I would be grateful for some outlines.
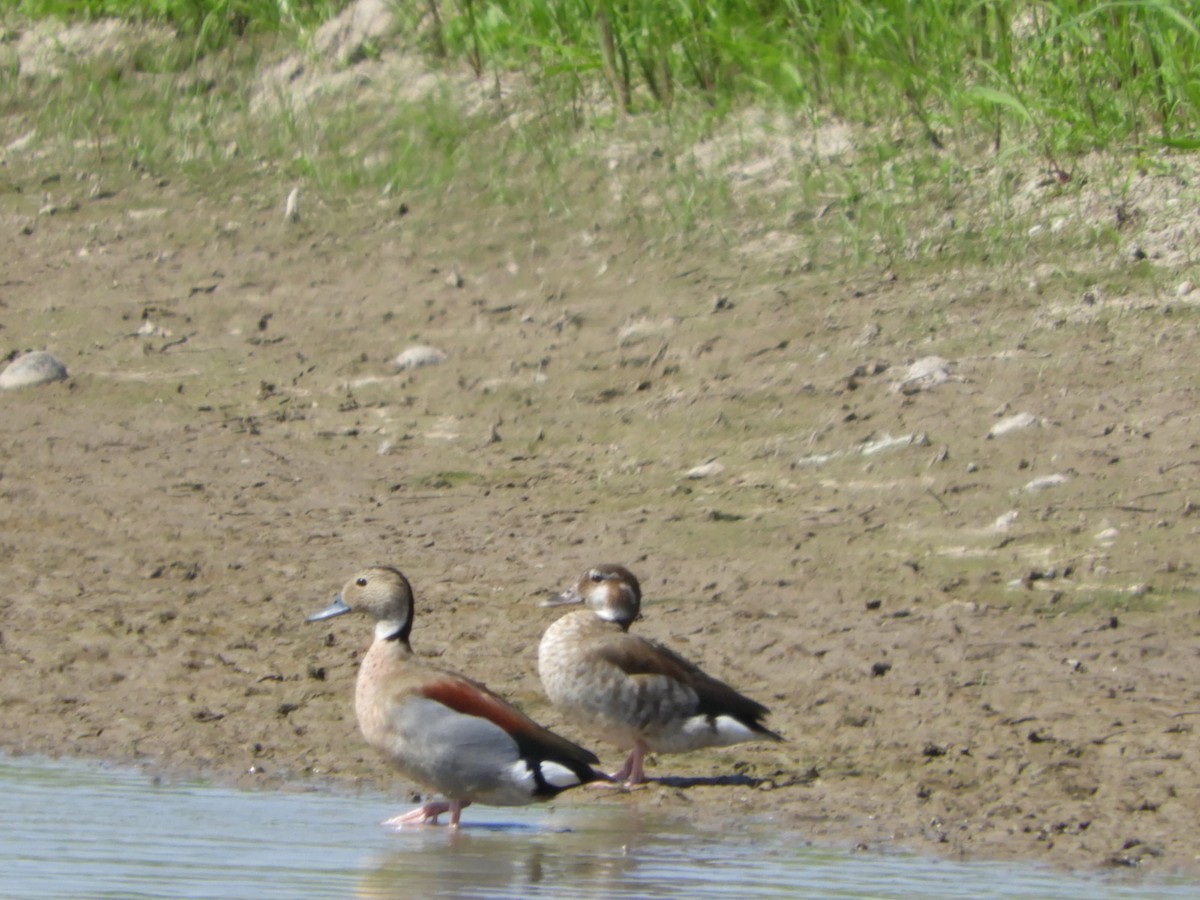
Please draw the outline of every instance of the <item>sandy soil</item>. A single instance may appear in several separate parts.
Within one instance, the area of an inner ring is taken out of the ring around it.
[[[0,744],[5,750],[109,758],[269,787],[363,780],[406,800],[411,791],[364,749],[352,718],[352,681],[369,629],[361,619],[305,625],[361,563],[398,564],[419,593],[414,647],[484,681],[546,723],[591,746],[548,708],[535,675],[536,642],[556,613],[536,604],[596,561],[624,562],[640,576],[647,600],[640,626],[774,709],[770,722],[789,742],[654,759],[649,789],[584,801],[643,805],[706,824],[764,818],[834,846],[899,847],[977,858],[1024,858],[1075,867],[1111,866],[1198,871],[1200,664],[1195,579],[1198,385],[1196,297],[1123,287],[1130,262],[1063,261],[1054,248],[1012,267],[861,275],[633,245],[617,227],[565,234],[508,211],[369,209],[283,221],[282,199],[217,201],[148,177],[95,192],[88,177],[32,159],[7,165],[0,209],[0,344],[6,353],[45,347],[69,366],[69,381],[0,394],[0,554],[7,588],[0,600]],[[433,345],[447,354],[442,364],[398,373],[391,360],[411,345]],[[905,382],[911,363],[937,355],[947,378]],[[1094,270],[1088,290],[1053,271]],[[595,746],[607,766],[620,763],[613,747]]]

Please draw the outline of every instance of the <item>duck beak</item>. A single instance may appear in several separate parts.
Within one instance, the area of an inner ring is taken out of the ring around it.
[[[341,615],[352,611],[350,606],[345,603],[341,595],[339,593],[330,605],[318,612],[307,617],[305,621],[312,622],[319,621]]]
[[[566,591],[542,601],[539,606],[545,608],[569,605],[576,605],[584,603],[583,598],[576,587],[572,587]]]

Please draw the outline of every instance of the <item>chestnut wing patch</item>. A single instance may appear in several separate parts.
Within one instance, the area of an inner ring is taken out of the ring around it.
[[[483,685],[461,678],[447,677],[440,680],[427,682],[418,689],[418,693],[459,713],[486,719],[507,732],[517,745],[519,754],[524,758],[547,759],[576,764],[594,764],[600,762],[594,754],[539,725],[515,707],[493,693]]]

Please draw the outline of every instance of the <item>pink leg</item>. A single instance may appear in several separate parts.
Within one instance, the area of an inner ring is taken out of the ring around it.
[[[623,781],[627,787],[643,783],[645,779],[643,762],[647,748],[643,742],[638,741],[629,754],[622,769],[611,776],[613,780],[619,782]]]
[[[462,806],[455,807],[455,805],[446,801],[432,801],[403,814],[386,820],[382,824],[386,826],[399,828],[409,824],[431,824],[436,825],[438,816],[448,811],[452,813],[452,825],[457,825],[457,818]]]

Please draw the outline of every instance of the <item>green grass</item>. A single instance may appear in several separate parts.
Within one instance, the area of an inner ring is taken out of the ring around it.
[[[1123,591],[1104,588],[1084,589],[1076,594],[1065,594],[1060,597],[1052,598],[1052,602],[1038,604],[1034,608],[1037,613],[1048,616],[1090,614],[1111,615],[1136,612],[1156,612],[1165,608],[1173,601],[1187,603],[1193,599],[1185,595],[1176,594],[1172,597],[1150,591],[1139,593],[1127,590]]]
[[[252,33],[273,32],[283,30],[298,31],[315,25],[334,15],[347,5],[347,0],[16,0],[10,7],[19,15],[31,18],[54,18],[65,21],[96,19],[108,17],[167,24],[195,41],[197,49],[210,50]]]
[[[795,108],[819,108],[864,124],[893,120],[898,112],[919,125],[930,142],[940,146],[949,131],[968,127],[987,135],[997,147],[1011,140],[1034,145],[1050,159],[1118,141],[1195,146],[1200,98],[1200,39],[1196,3],[1185,0],[1128,0],[1106,3],[1065,0],[1056,3],[879,1],[870,3],[796,0],[767,4],[736,0],[665,0],[655,4],[602,0],[566,0],[552,5],[533,0],[443,4],[435,43],[481,72],[493,68],[530,72],[567,94],[585,94],[599,78],[618,107],[627,112],[674,105],[682,95],[702,94],[712,106],[728,106],[752,98]]]
[[[79,62],[61,79],[4,79],[0,91],[0,136],[6,143],[24,134],[31,119],[44,142],[72,155],[79,167],[113,166],[167,178],[180,172],[218,196],[266,179],[299,184],[331,208],[396,195],[434,205],[471,195],[498,209],[523,209],[554,223],[603,220],[651,246],[737,245],[764,233],[786,234],[800,248],[780,266],[810,268],[1016,262],[1028,251],[1027,231],[1041,220],[1020,194],[1038,171],[1058,184],[1040,193],[1042,204],[1069,204],[1089,176],[1081,169],[1098,150],[1115,161],[1103,176],[1118,206],[1136,168],[1171,167],[1170,153],[1200,148],[1200,4],[1193,0],[949,3],[708,0],[667,0],[654,4],[612,0],[456,0],[400,5],[401,29],[432,68],[478,74],[480,85],[505,84],[509,94],[466,108],[451,92],[410,99],[340,95],[300,107],[285,99],[273,115],[250,109],[256,64],[294,48],[308,53],[314,28],[347,4],[342,0],[18,0],[14,16],[77,19],[113,16],[168,25],[180,38],[171,43],[149,34],[127,53]],[[1121,237],[1101,222],[1067,249],[1114,246]],[[847,123],[854,133],[842,153],[825,152],[826,129]]]
[[[917,124],[935,146],[965,127],[986,136],[998,147],[1013,140],[1035,146],[1051,163],[1087,149],[1123,142],[1191,148],[1200,146],[1200,35],[1196,0],[1120,0],[1104,3],[1067,0],[1041,5],[1018,0],[936,3],[890,0],[869,3],[792,0],[769,4],[735,0],[666,0],[654,4],[612,0],[493,0],[432,1],[405,7],[402,13],[422,28],[427,48],[483,72],[517,70],[536,80],[557,99],[586,100],[599,83],[625,113],[673,106],[684,96],[700,95],[713,108],[728,108],[751,99],[798,109],[822,109],[861,123],[885,123],[900,115]],[[14,11],[28,17],[92,18],[108,16],[165,22],[207,49],[251,33],[310,29],[348,4],[341,0],[17,0]]]

